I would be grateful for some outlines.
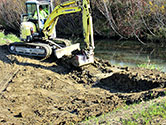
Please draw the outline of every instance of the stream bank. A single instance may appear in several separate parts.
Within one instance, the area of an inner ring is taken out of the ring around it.
[[[145,46],[146,45],[142,45],[139,41],[133,41],[123,40],[119,41],[111,39],[104,39],[100,40],[96,40],[95,43],[96,48],[95,52],[95,56],[96,56],[103,59],[109,60],[112,65],[122,66],[137,67],[149,68],[153,69],[157,69],[161,71],[166,72],[166,47],[162,45],[160,46],[159,44],[151,43],[149,41],[149,44]]]

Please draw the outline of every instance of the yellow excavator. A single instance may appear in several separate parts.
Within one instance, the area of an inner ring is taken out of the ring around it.
[[[26,14],[21,14],[20,39],[24,42],[19,42],[11,43],[8,48],[9,52],[13,54],[41,57],[45,59],[49,57],[50,55],[54,54],[56,57],[58,59],[66,57],[70,58],[71,61],[73,65],[79,67],[84,65],[89,64],[94,62],[94,48],[95,50],[94,43],[93,32],[92,19],[90,7],[90,1],[88,0],[73,0],[64,2],[58,5],[53,9],[52,1],[48,0],[29,0],[25,2],[26,6]],[[56,33],[56,28],[57,22],[60,16],[62,15],[76,13],[81,11],[82,17],[82,26],[83,30],[84,42],[87,46],[82,49],[81,50],[80,43],[72,44],[72,42],[66,39],[61,38],[57,38]],[[45,14],[43,15],[41,14],[42,10]]]

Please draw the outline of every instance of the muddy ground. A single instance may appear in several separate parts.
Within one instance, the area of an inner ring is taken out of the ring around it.
[[[113,66],[107,61],[96,59],[94,64],[89,65],[79,68],[75,68],[59,61],[57,61],[53,58],[50,58],[44,61],[40,61],[40,59],[12,55],[8,53],[6,45],[0,45],[0,92],[0,124],[44,124],[49,123],[58,124],[77,123],[83,120],[87,117],[95,116],[99,116],[104,113],[110,112],[114,109],[125,104],[130,104],[159,97],[160,96],[165,96],[165,92],[166,74],[164,73],[153,70],[147,70],[138,68],[120,67]]]

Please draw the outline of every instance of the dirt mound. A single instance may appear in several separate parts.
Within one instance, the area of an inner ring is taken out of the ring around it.
[[[0,46],[0,73],[4,75],[0,75],[1,83],[0,83],[3,87],[4,82],[1,81],[6,81],[8,84],[7,88],[1,91],[0,98],[0,120],[1,124],[43,124],[50,123],[57,124],[76,123],[83,120],[87,117],[98,116],[104,113],[109,112],[116,108],[124,103],[130,104],[139,101],[151,99],[156,97],[165,95],[165,89],[159,86],[160,83],[165,83],[165,74],[155,71],[139,69],[134,69],[117,67],[113,66],[107,61],[96,59],[94,64],[85,66],[77,69],[69,66],[61,65],[52,59],[47,60],[42,62],[38,59],[23,57],[14,55],[10,55],[6,49],[6,46]],[[10,76],[8,77],[12,80],[6,80],[6,76]],[[13,75],[8,75],[14,73]]]
[[[149,70],[143,69],[134,68],[132,69],[115,73],[109,77],[100,80],[100,81],[97,85],[97,86],[108,89],[109,90],[120,92],[128,92],[126,93],[133,92],[139,92],[153,89],[159,87],[165,87],[166,83],[166,74],[156,71]]]

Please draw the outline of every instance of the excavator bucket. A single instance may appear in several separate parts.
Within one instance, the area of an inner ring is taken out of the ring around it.
[[[94,55],[89,55],[89,56],[81,54],[82,55],[75,55],[77,56],[73,57],[72,62],[73,65],[77,67],[79,67],[89,64],[94,63]]]
[[[55,56],[59,59],[63,57],[64,56],[68,56],[72,55],[72,52],[76,50],[80,50],[80,44],[78,43],[76,44],[75,44],[59,49],[55,50],[54,52]]]
[[[85,53],[79,54],[74,56],[71,60],[71,62],[74,66],[78,67],[92,63],[94,63],[94,56],[93,52],[91,53],[87,53],[89,54]],[[80,51],[80,43],[76,43],[78,44],[74,44],[60,49],[55,50],[54,52],[55,56],[59,59],[63,57],[64,56],[71,56],[73,51],[78,50]]]

